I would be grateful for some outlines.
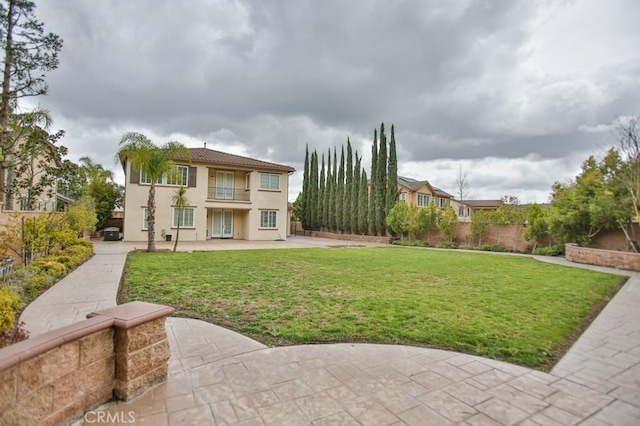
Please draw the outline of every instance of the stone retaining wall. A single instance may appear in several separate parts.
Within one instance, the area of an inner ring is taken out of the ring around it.
[[[128,400],[166,378],[170,352],[164,325],[166,317],[173,312],[173,308],[142,302],[133,302],[89,314],[88,319],[15,344],[0,350],[0,424],[58,424],[78,419],[86,412],[113,398]]]
[[[635,253],[597,249],[581,247],[576,244],[565,244],[566,259],[573,262],[629,270],[640,271],[640,254]]]

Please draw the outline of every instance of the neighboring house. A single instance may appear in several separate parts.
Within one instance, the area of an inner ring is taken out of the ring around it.
[[[66,205],[74,201],[57,192],[57,187],[55,178],[48,174],[51,168],[55,169],[61,167],[62,163],[56,147],[48,141],[42,144],[34,145],[29,149],[24,149],[24,142],[20,139],[16,144],[16,150],[20,152],[19,156],[12,154],[7,155],[8,166],[5,172],[4,181],[6,185],[5,193],[2,197],[4,211],[56,211],[60,203]],[[33,194],[30,188],[37,188],[40,187],[39,193]]]
[[[462,201],[456,200],[452,200],[452,205],[456,211],[460,220],[463,221],[470,221],[472,216],[474,212],[481,210],[486,211],[491,211],[495,210],[502,204],[502,200],[468,200]]]
[[[289,175],[296,170],[289,166],[276,164],[204,148],[190,148],[192,158],[190,163],[176,160],[177,177],[165,179],[156,185],[156,240],[168,239],[175,236],[179,216],[171,201],[178,187],[186,186],[189,205],[185,210],[180,225],[180,241],[196,241],[217,238],[228,238],[250,240],[269,240],[286,239],[289,228],[288,197]],[[124,241],[147,241],[147,204],[150,181],[144,173],[131,171],[129,162],[125,163]]]
[[[426,180],[420,181],[410,178],[399,176],[398,180],[399,199],[409,204],[414,204],[420,207],[427,207],[433,203],[439,208],[444,208],[450,205],[453,196],[437,187],[433,186]]]

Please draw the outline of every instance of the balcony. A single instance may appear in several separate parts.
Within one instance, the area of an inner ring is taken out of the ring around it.
[[[250,201],[250,191],[243,189],[221,188],[217,188],[208,188],[208,192],[207,199],[221,200],[226,201],[241,201],[246,202]]]

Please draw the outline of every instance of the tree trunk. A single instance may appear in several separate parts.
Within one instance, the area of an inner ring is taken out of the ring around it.
[[[638,253],[638,251],[637,242],[632,239],[628,232],[627,228],[627,224],[619,223],[619,225],[626,238],[628,245],[634,253]],[[633,222],[632,225],[633,227]]]
[[[7,162],[6,158],[9,154],[8,133],[8,121],[10,105],[10,95],[11,67],[13,59],[12,51],[13,47],[13,33],[15,22],[13,18],[14,12],[14,0],[9,0],[6,15],[7,25],[5,45],[4,47],[5,53],[2,88],[2,94],[0,98],[0,191],[4,199],[5,187],[5,180],[7,169]]]
[[[183,209],[179,207],[178,212],[178,221],[176,233],[176,239],[174,245],[173,252],[176,252],[179,238],[180,225],[182,220]]]
[[[149,190],[148,205],[148,246],[147,251],[152,252],[156,252],[155,237],[155,215],[156,211],[155,202],[155,181],[152,180],[151,185]]]

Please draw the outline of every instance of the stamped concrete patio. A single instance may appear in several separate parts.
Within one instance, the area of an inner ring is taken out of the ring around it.
[[[400,424],[419,425],[442,424],[487,425],[640,425],[640,274],[606,269],[606,272],[630,275],[629,281],[549,374],[488,359],[440,350],[402,346],[359,344],[313,345],[271,348],[229,330],[197,320],[177,318],[168,318],[167,330],[172,352],[168,380],[130,402],[112,402],[98,409],[130,425],[132,414],[136,424],[299,425],[381,425]],[[114,304],[126,252],[134,248],[133,244],[96,242],[96,256],[47,292],[26,309],[21,318],[33,335],[83,319],[87,312]],[[180,250],[194,250],[329,246],[342,244],[334,240],[294,237],[286,242],[211,242],[181,245]],[[95,415],[77,424],[94,424]],[[539,259],[565,264],[563,259]]]

